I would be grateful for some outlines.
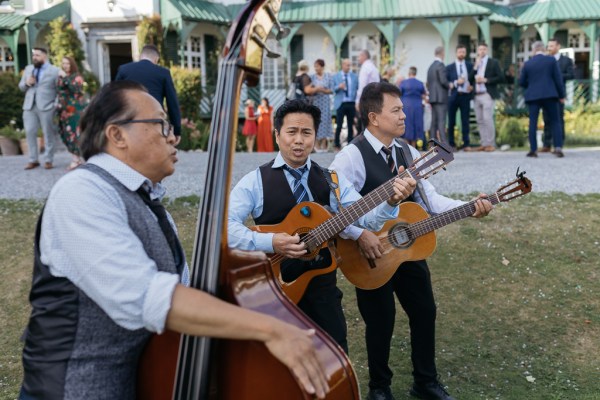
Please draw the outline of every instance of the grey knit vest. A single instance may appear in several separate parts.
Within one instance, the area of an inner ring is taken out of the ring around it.
[[[36,240],[36,262],[31,293],[32,313],[26,333],[23,360],[25,373],[23,387],[26,392],[34,398],[79,400],[84,399],[135,399],[136,376],[139,357],[152,333],[144,329],[131,331],[119,326],[85,294],[66,279],[53,277],[39,259],[39,234]],[[147,207],[137,193],[129,190],[111,175],[101,168],[91,164],[80,167],[96,174],[112,185],[125,205],[129,227],[140,240],[148,256],[156,262],[159,271],[177,273],[173,257],[166,239],[154,215]]]

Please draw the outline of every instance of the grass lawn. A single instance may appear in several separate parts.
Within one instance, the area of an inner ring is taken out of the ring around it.
[[[532,194],[498,207],[488,218],[462,220],[438,231],[438,249],[429,260],[438,309],[437,332],[437,362],[440,378],[449,388],[450,393],[459,399],[600,399],[600,207],[600,195],[570,196],[558,193],[552,195]],[[31,279],[33,238],[35,223],[41,204],[36,202],[0,200],[0,352],[0,399],[16,399],[21,378],[19,337],[30,313],[27,298]],[[410,347],[407,320],[399,305],[391,361],[395,375],[392,389],[396,399],[409,399],[407,389],[411,383]],[[344,302],[348,321],[351,358],[359,377],[364,398],[368,377],[363,337],[364,327],[355,304],[354,290],[342,277],[340,284],[345,293]],[[177,222],[186,250],[190,255],[198,206],[193,199],[179,199],[169,206]]]

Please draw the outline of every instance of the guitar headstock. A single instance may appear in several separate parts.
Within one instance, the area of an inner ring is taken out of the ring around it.
[[[528,178],[524,176],[525,172],[520,173],[517,169],[517,178],[514,180],[504,185],[497,190],[496,194],[500,202],[506,202],[531,192],[532,188],[532,183]]]
[[[445,169],[445,166],[455,159],[452,150],[447,145],[432,139],[429,141],[435,145],[429,149],[429,150],[413,161],[412,166],[408,168],[414,179],[425,179],[437,173],[441,169]]]
[[[257,83],[258,75],[262,72],[263,60],[263,55],[266,51],[266,56],[273,59],[281,56],[269,48],[267,44],[267,39],[270,32],[275,28],[277,40],[283,39],[289,34],[290,30],[281,25],[277,17],[281,7],[282,0],[251,0],[244,8],[234,23],[228,36],[225,48],[224,55],[234,50],[239,46],[239,53],[237,56],[237,65],[245,70],[247,74],[247,83],[251,85]]]

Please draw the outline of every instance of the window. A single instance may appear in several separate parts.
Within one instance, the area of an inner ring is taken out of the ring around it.
[[[273,59],[266,57],[266,52],[263,58],[263,72],[261,76],[262,80],[261,84],[264,90],[285,88],[284,69],[285,71],[285,57],[281,57]],[[272,37],[267,38],[267,46],[275,52],[282,54],[282,49],[280,43]]]
[[[186,64],[188,68],[195,68],[202,69],[203,47],[203,43],[202,36],[192,36],[187,40],[186,57]]]
[[[10,48],[7,46],[0,45],[0,71],[13,71],[15,67],[13,54]]]

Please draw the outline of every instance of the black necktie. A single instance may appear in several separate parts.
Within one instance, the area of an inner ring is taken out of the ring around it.
[[[347,98],[349,91],[349,85],[348,74],[346,73],[344,74],[345,86],[345,94]]]
[[[396,166],[392,155],[392,149],[389,148],[384,146],[383,148],[382,146],[382,150],[386,156],[386,160],[389,168],[391,172],[395,175],[397,174],[396,170]]]
[[[294,179],[293,186],[292,190],[297,203],[300,203],[305,201],[309,201],[309,197],[305,187],[302,183],[302,178],[303,174],[308,170],[307,166],[304,166],[299,169],[294,169],[288,166],[287,164],[282,167],[291,174]]]
[[[160,227],[169,245],[171,251],[173,255],[177,271],[181,275],[183,271],[184,263],[184,253],[178,238],[167,216],[166,210],[159,200],[151,200],[148,192],[141,187],[137,192],[145,203],[156,216]]]

